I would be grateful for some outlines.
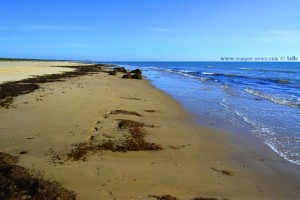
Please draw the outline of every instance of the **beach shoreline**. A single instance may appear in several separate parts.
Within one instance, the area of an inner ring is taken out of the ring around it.
[[[259,138],[253,134],[250,130],[241,127],[229,125],[227,120],[221,120],[212,116],[207,113],[198,116],[191,110],[192,106],[186,106],[185,104],[184,109],[193,117],[192,121],[197,125],[211,129],[215,130],[221,134],[225,134],[227,137],[226,143],[237,148],[239,153],[232,156],[236,159],[244,163],[244,167],[251,167],[255,172],[258,175],[264,179],[270,181],[270,183],[274,183],[280,180],[287,180],[287,182],[281,185],[284,187],[288,184],[295,185],[293,186],[299,185],[300,173],[300,166],[291,161],[287,160],[283,157],[271,146],[265,143]],[[164,93],[166,92],[158,86],[156,86],[160,84],[153,83],[153,76],[152,79],[147,78],[151,85]],[[166,93],[175,101],[180,101],[171,95],[172,93]],[[243,159],[243,155],[248,155],[251,159]],[[267,170],[271,170],[271,173],[266,176]],[[289,176],[291,178],[284,179]],[[273,177],[269,176],[272,173]],[[124,67],[124,64],[120,65]],[[279,185],[278,188],[282,188]]]
[[[68,78],[61,82],[43,83],[41,88],[30,93],[15,98],[13,104],[15,108],[8,109],[0,108],[1,122],[0,147],[3,152],[20,156],[20,165],[39,171],[47,178],[57,180],[66,188],[74,191],[79,199],[155,199],[151,195],[165,195],[169,194],[180,199],[190,199],[198,197],[209,197],[235,199],[297,199],[300,195],[297,190],[299,186],[299,173],[281,173],[287,170],[279,168],[289,167],[296,172],[297,167],[285,164],[275,163],[271,154],[267,159],[261,157],[260,150],[266,151],[260,147],[255,153],[255,148],[244,148],[241,138],[235,139],[233,135],[199,125],[194,122],[192,115],[170,96],[155,88],[148,81],[121,79],[122,73],[117,73],[117,76],[111,76],[106,73],[99,72],[78,77]],[[124,130],[120,129],[119,119],[136,121],[146,125],[141,129],[145,132],[144,140],[161,146],[163,150],[155,151],[140,151],[116,152],[104,149],[102,141],[123,141],[122,134],[129,134]],[[67,155],[72,149],[76,149],[81,142],[87,145],[101,145],[101,151],[87,152],[85,159],[73,160],[68,159]],[[143,116],[119,112],[113,112],[118,110],[137,113]],[[18,154],[22,151],[27,151],[26,155]],[[274,163],[278,166],[273,169]],[[78,177],[73,176],[78,173]]]

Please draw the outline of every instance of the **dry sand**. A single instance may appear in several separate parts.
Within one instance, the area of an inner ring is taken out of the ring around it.
[[[283,173],[277,168],[272,167],[272,161],[266,161],[256,154],[251,154],[245,149],[235,143],[230,134],[199,126],[193,122],[193,116],[186,112],[181,105],[164,93],[155,89],[145,80],[120,79],[121,73],[116,76],[110,76],[104,72],[80,77],[67,79],[63,82],[46,83],[42,84],[42,88],[32,93],[17,97],[14,102],[15,108],[5,109],[0,107],[0,151],[20,156],[19,164],[30,169],[33,173],[43,175],[46,179],[57,180],[66,188],[75,191],[78,199],[156,199],[148,195],[158,195],[169,194],[183,200],[187,200],[197,197],[214,197],[220,199],[299,199],[299,176],[294,176],[289,173]],[[146,151],[124,152],[99,151],[94,153],[88,153],[85,161],[80,160],[76,161],[67,159],[67,154],[77,147],[73,145],[83,142],[96,143],[105,140],[116,140],[129,131],[118,129],[118,119],[132,120],[156,127],[145,127],[146,135],[144,140],[162,145],[163,151]],[[143,116],[119,114],[109,114],[115,110],[135,111]],[[25,154],[18,154],[23,151],[29,152]]]
[[[4,82],[20,80],[34,76],[46,74],[54,74],[63,72],[68,71],[73,71],[73,69],[68,68],[56,67],[52,67],[55,66],[67,66],[78,65],[78,63],[70,62],[61,62],[55,61],[51,62],[41,61],[24,61],[20,62],[12,61],[6,61],[4,62],[0,62],[0,84]]]

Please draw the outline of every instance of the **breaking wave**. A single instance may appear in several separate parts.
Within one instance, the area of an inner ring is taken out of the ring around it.
[[[256,90],[250,88],[246,88],[245,91],[250,94],[258,97],[263,98],[278,104],[285,105],[299,109],[300,109],[300,98],[293,95],[287,96],[286,94],[285,96],[281,95],[273,95],[269,94]]]

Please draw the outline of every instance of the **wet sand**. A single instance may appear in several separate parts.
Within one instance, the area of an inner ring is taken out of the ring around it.
[[[68,78],[61,82],[52,82],[40,84],[40,88],[30,93],[16,97],[9,109],[0,108],[0,151],[19,157],[18,165],[26,167],[34,174],[41,174],[46,179],[55,180],[61,183],[63,187],[76,193],[78,199],[159,199],[158,195],[165,195],[169,194],[180,199],[192,199],[198,197],[213,197],[219,199],[298,199],[300,195],[298,189],[300,185],[299,176],[292,173],[282,173],[288,169],[280,170],[274,166],[271,160],[266,160],[254,152],[250,154],[248,150],[237,144],[230,134],[200,126],[194,123],[193,116],[185,111],[183,107],[169,96],[153,87],[145,80],[122,79],[123,73],[119,73],[115,76],[111,76],[104,72],[98,72],[78,77]],[[125,152],[121,149],[137,138],[144,139],[140,147],[150,144],[160,146],[162,149],[151,149],[127,148]],[[134,124],[144,124],[135,126],[120,125],[121,121],[130,121]],[[75,157],[70,153],[82,149],[83,156]]]

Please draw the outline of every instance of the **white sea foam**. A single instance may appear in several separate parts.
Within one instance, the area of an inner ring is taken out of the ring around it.
[[[289,157],[296,157],[300,154],[293,152],[288,151],[290,150],[283,151],[285,150],[279,150],[280,143],[276,137],[277,133],[267,127],[265,127],[252,120],[244,114],[230,107],[228,103],[226,98],[223,98],[222,102],[219,104],[221,105],[228,111],[235,114],[236,115],[242,119],[252,127],[252,131],[251,129],[252,134],[259,138],[276,153],[286,160],[294,164],[300,165],[300,160],[298,159],[292,159]]]
[[[210,78],[205,77],[201,77],[200,79],[205,82],[211,80]]]
[[[229,107],[228,103],[226,98],[223,98],[222,102],[219,104],[222,106],[228,111],[235,114],[236,115],[241,118],[246,122],[252,126],[255,127],[255,123],[254,123],[244,115],[238,111]]]
[[[281,156],[281,157],[290,162],[297,165],[300,165],[300,160],[295,160],[289,159],[287,155],[278,150],[275,146],[275,145],[267,141],[264,142],[264,143],[269,146],[272,150]]]
[[[180,75],[187,77],[189,77],[199,79],[204,82],[206,82],[210,80],[212,80],[212,79],[204,77],[200,77],[196,75],[191,74],[195,71],[181,70],[176,70],[163,68],[153,67],[149,67],[149,69],[160,71],[169,72],[167,73],[172,73]]]
[[[254,69],[248,68],[238,68],[241,70],[252,71]]]
[[[195,71],[185,70],[179,70],[179,72],[187,73],[191,73]]]
[[[255,96],[263,98],[271,101],[275,103],[289,106],[300,109],[300,98],[293,95],[287,96],[277,96],[261,92],[262,91],[255,90],[250,88],[246,88],[245,91],[250,94]]]
[[[228,85],[222,85],[221,88],[225,93],[231,96],[235,96],[239,95],[233,88]]]
[[[215,75],[215,73],[209,72],[202,72],[203,75]]]

